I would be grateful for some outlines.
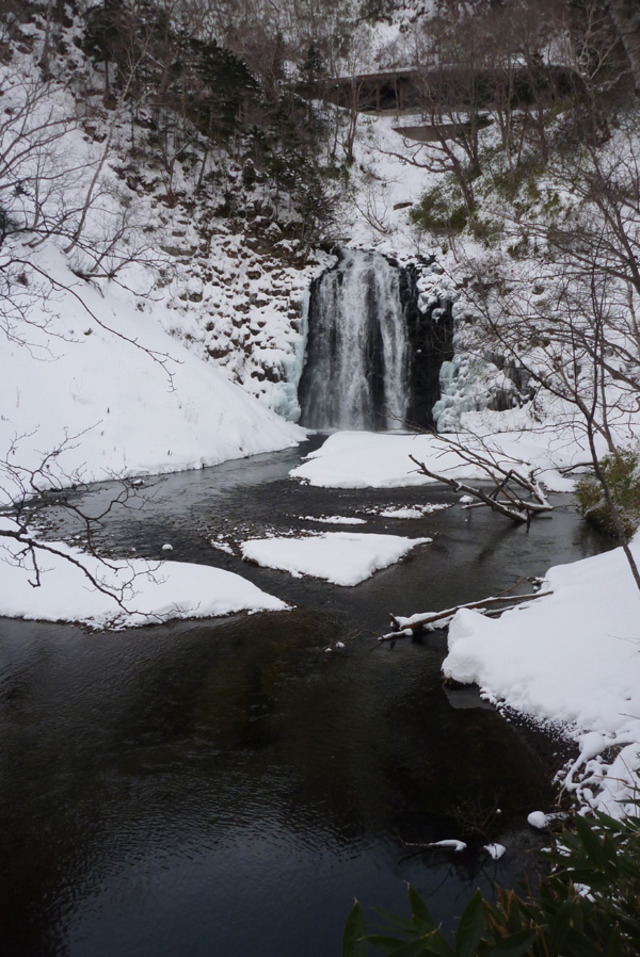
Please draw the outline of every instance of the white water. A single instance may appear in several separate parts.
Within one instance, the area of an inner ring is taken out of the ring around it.
[[[378,253],[346,249],[336,267],[324,274],[317,283],[310,306],[307,363],[301,386],[302,424],[314,428],[360,429],[401,427],[404,422],[408,403],[409,349],[399,289],[400,270]]]

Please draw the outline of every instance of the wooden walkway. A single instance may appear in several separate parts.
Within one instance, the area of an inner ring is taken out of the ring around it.
[[[578,90],[580,85],[577,75],[571,70],[561,67],[548,67],[537,70],[535,74],[525,68],[518,69],[508,78],[499,70],[482,69],[454,66],[441,66],[428,70],[403,70],[332,78],[320,82],[313,93],[346,108],[360,112],[401,116],[417,112],[428,113],[431,108],[464,111],[490,109],[502,104],[518,109],[540,102],[550,104]]]

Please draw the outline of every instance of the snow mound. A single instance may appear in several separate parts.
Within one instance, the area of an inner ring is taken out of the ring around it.
[[[356,432],[341,432],[330,435],[321,448],[310,454],[306,462],[291,471],[291,476],[305,481],[314,486],[336,488],[396,487],[427,484],[431,480],[415,472],[415,467],[408,457],[410,453],[420,455],[422,437],[380,433]]]
[[[312,576],[341,586],[353,586],[367,579],[377,571],[397,561],[418,545],[429,543],[431,539],[360,533],[328,532],[302,538],[272,538],[246,540],[241,547],[243,557],[262,566],[289,572],[293,577]]]
[[[472,462],[463,461],[446,439],[424,434],[401,434],[354,432],[339,432],[329,436],[321,448],[311,453],[304,463],[291,471],[291,476],[318,487],[347,488],[387,488],[433,484],[434,480],[418,472],[412,456],[432,470],[457,479],[487,480],[487,473]],[[574,484],[557,473],[554,465],[551,441],[557,442],[557,433],[524,433],[520,430],[491,434],[491,440],[483,444],[472,434],[457,434],[450,437],[469,448],[476,448],[485,456],[493,454],[497,462],[509,468],[523,459],[525,464],[519,468],[525,472],[533,468],[542,470],[541,477],[546,487],[555,490],[566,490]]]
[[[0,549],[0,615],[35,620],[80,622],[93,628],[141,626],[180,618],[215,617],[243,611],[284,610],[288,607],[283,601],[264,592],[238,575],[212,567],[166,561],[153,563],[142,560],[104,561],[61,543],[45,543],[57,552],[40,551],[38,555],[41,583],[39,587],[32,587],[33,576],[20,564],[19,553],[22,546],[14,540],[4,537]],[[89,580],[83,567],[100,586],[121,598],[123,607]],[[0,530],[17,530],[12,521],[4,519],[0,525]]]
[[[385,518],[409,520],[422,518],[437,511],[448,509],[450,506],[446,504],[438,504],[428,503],[424,505],[404,506],[390,506],[378,511],[380,517]],[[371,514],[377,514],[373,510]]]
[[[622,550],[618,549],[570,564],[549,569],[546,581],[553,594],[503,614],[498,620],[491,620],[472,610],[460,610],[449,628],[449,652],[443,664],[444,675],[462,683],[477,683],[483,692],[544,724],[553,724],[578,743],[579,755],[563,775],[565,788],[575,791],[580,801],[605,807],[611,813],[620,813],[617,802],[626,801],[637,782],[634,770],[640,766],[640,597]],[[640,558],[640,536],[631,544],[636,558]]]
[[[491,858],[495,861],[500,860],[506,851],[506,847],[499,843],[492,843],[484,846],[484,849]]]
[[[432,842],[426,845],[428,847],[450,849],[457,853],[460,853],[468,848],[465,842],[455,839],[445,839],[436,842]]]
[[[361,525],[366,524],[366,520],[364,519],[352,516],[342,516],[338,515],[332,516],[322,516],[318,517],[310,515],[299,516],[300,520],[316,522],[323,524],[346,525]]]

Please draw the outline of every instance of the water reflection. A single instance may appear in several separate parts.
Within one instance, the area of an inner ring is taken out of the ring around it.
[[[302,939],[308,954],[337,953],[340,924],[352,895],[402,903],[396,878],[409,876],[435,895],[446,915],[478,867],[477,856],[454,868],[445,857],[414,856],[406,842],[439,839],[500,805],[505,815],[502,828],[548,798],[541,761],[491,710],[450,709],[434,669],[441,649],[411,644],[371,655],[369,638],[355,638],[342,655],[325,656],[323,649],[340,629],[337,620],[298,612],[211,625],[187,624],[123,634],[88,636],[74,629],[14,623],[3,628],[2,761],[3,900],[8,903],[3,937],[6,954],[250,954],[258,944],[264,954],[294,953]],[[443,869],[449,877],[438,891]]]
[[[387,493],[319,493],[287,483],[272,460],[265,460],[267,476],[257,497],[226,468],[214,496],[215,472],[177,477],[185,501],[169,496],[162,512],[118,519],[104,534],[122,536],[151,551],[171,530],[177,558],[206,560],[239,570],[264,587],[298,604],[294,612],[148,628],[126,633],[88,635],[72,627],[0,621],[0,831],[2,844],[0,953],[9,957],[129,957],[291,955],[322,957],[338,953],[342,922],[356,893],[366,906],[404,907],[404,880],[414,881],[446,924],[478,884],[488,889],[495,876],[508,885],[523,866],[523,851],[531,839],[522,824],[529,810],[550,804],[554,743],[541,747],[468,693],[445,692],[438,678],[445,637],[379,647],[367,629],[384,628],[387,612],[446,605],[503,587],[556,553],[571,558],[584,546],[575,542],[576,521],[570,509],[560,510],[551,522],[535,524],[529,537],[475,513],[441,512],[411,526],[410,535],[434,534],[435,543],[410,561],[351,590],[291,580],[279,573],[245,566],[193,539],[193,516],[211,528],[231,514],[285,523],[293,514],[327,514],[393,498]],[[429,841],[475,834],[477,842],[500,838],[510,849],[497,865],[475,848],[461,858],[417,847]],[[347,640],[344,651],[324,652],[339,637]],[[392,495],[396,502],[417,499],[414,490]]]

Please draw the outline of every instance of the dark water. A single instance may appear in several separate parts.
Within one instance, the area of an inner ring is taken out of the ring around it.
[[[535,841],[524,823],[528,812],[552,803],[551,772],[560,763],[559,745],[505,721],[469,691],[446,692],[438,673],[447,642],[442,634],[380,647],[373,634],[386,629],[388,612],[411,613],[493,593],[597,547],[580,529],[569,500],[558,499],[553,518],[536,521],[528,535],[497,517],[453,508],[416,521],[373,519],[366,530],[435,537],[411,558],[350,590],[256,568],[210,547],[212,536],[231,540],[293,525],[319,528],[298,516],[353,513],[372,506],[454,501],[445,490],[343,491],[313,490],[285,478],[298,454],[285,453],[168,478],[143,489],[133,507],[113,511],[101,534],[103,545],[151,557],[166,557],[161,544],[173,543],[172,559],[206,562],[237,571],[297,606],[292,612],[151,627],[127,632],[89,634],[69,626],[0,621],[0,954],[14,957],[169,957],[175,955],[238,957],[338,956],[342,924],[356,894],[365,907],[404,908],[407,879],[416,885],[448,927],[474,888],[515,882]],[[468,837],[471,849],[462,855],[416,847],[434,839]],[[114,489],[101,485],[83,497],[83,506],[99,511]],[[509,849],[497,865],[480,848],[487,840],[501,840]],[[324,651],[340,638],[345,650]]]

